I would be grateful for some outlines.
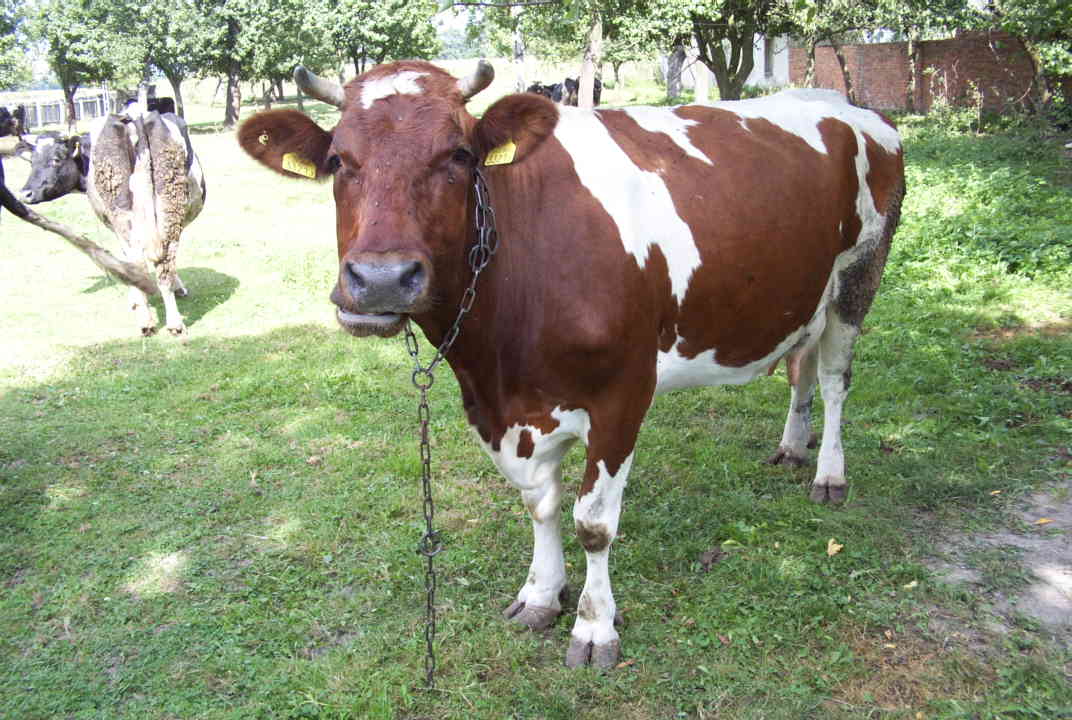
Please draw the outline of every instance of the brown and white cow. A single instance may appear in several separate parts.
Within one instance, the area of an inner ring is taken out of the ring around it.
[[[308,92],[342,107],[340,123],[329,131],[292,109],[252,116],[240,130],[239,141],[251,156],[283,175],[333,178],[340,271],[332,296],[340,325],[354,335],[394,335],[411,319],[437,345],[452,323],[471,274],[466,255],[474,240],[474,171],[485,175],[500,237],[499,251],[479,279],[474,304],[446,358],[458,378],[467,417],[496,465],[521,492],[536,537],[529,575],[505,615],[514,622],[540,629],[556,619],[567,580],[558,520],[563,456],[578,438],[587,445],[587,464],[574,507],[576,533],[587,554],[587,574],[565,663],[610,666],[620,657],[608,563],[639,427],[656,394],[692,386],[747,382],[787,357],[792,388],[788,419],[773,462],[803,462],[809,441],[811,401],[817,376],[824,400],[824,429],[811,496],[817,502],[842,502],[847,490],[839,425],[850,379],[853,344],[879,284],[904,193],[902,146],[896,129],[878,114],[851,106],[833,91],[791,91],[760,99],[701,106],[584,111],[555,105],[533,93],[504,96],[478,120],[465,111],[465,101],[490,81],[490,65],[460,82],[430,63],[403,62],[378,66],[342,88],[297,70]]]

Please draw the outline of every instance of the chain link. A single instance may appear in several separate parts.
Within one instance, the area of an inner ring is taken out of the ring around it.
[[[426,605],[425,641],[426,645],[425,666],[426,689],[434,691],[436,662],[434,645],[436,633],[435,595],[437,586],[434,558],[444,549],[439,532],[434,529],[434,516],[435,510],[431,480],[430,407],[428,401],[428,391],[434,383],[434,370],[445,357],[458,337],[463,319],[475,303],[477,279],[498,249],[494,212],[491,208],[486,184],[480,170],[474,172],[474,186],[476,203],[475,218],[477,241],[469,251],[468,258],[472,274],[469,285],[463,293],[455,321],[445,334],[428,366],[422,366],[419,357],[419,343],[410,323],[407,319],[404,336],[407,350],[414,363],[412,382],[419,392],[418,417],[420,425],[420,455],[425,531],[418,544],[416,551],[426,559],[425,579]]]

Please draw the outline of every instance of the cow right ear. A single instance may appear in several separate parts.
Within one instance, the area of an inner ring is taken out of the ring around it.
[[[273,170],[285,176],[322,180],[331,175],[326,163],[328,151],[332,141],[332,134],[324,130],[304,114],[295,110],[285,109],[257,113],[244,122],[238,132],[238,140],[242,148],[254,159]]]

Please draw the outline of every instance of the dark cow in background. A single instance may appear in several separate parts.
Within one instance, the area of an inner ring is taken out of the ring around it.
[[[176,113],[176,107],[174,98],[170,97],[154,97],[146,99],[146,107],[142,109],[137,98],[131,98],[127,100],[124,106],[124,114],[133,115],[145,112],[157,112],[161,114],[170,113]]]
[[[25,128],[25,107],[20,105],[13,112],[4,106],[0,106],[0,138],[8,138],[0,149],[0,206],[22,217],[24,211],[6,186],[2,157],[6,155],[16,154],[21,144],[19,139]]]
[[[165,307],[167,329],[175,336],[187,331],[174,296],[184,296],[188,293],[177,272],[176,255],[182,229],[195,219],[203,207],[206,191],[203,172],[191,145],[185,121],[172,113],[133,112],[131,116],[109,115],[95,121],[90,133],[69,137],[50,132],[38,136],[33,152],[31,173],[20,193],[22,201],[31,204],[48,201],[73,192],[85,192],[98,218],[118,236],[125,260],[140,266],[152,263]],[[156,332],[157,320],[144,291],[130,287],[130,301],[143,336]]]
[[[579,102],[579,79],[567,77],[563,82],[550,85],[545,85],[538,82],[534,83],[527,88],[526,92],[541,95],[556,103],[576,107]],[[602,84],[599,78],[595,78],[593,96],[594,105],[600,105]]]
[[[340,326],[355,336],[396,334],[413,321],[436,346],[448,335],[463,300],[473,303],[445,357],[458,378],[465,413],[491,458],[520,493],[533,523],[534,549],[528,576],[505,615],[530,628],[546,628],[560,614],[567,580],[559,522],[562,459],[578,439],[587,445],[587,460],[573,512],[577,537],[588,558],[566,664],[613,666],[620,655],[608,562],[638,432],[656,394],[687,387],[748,382],[786,358],[792,391],[787,419],[773,462],[802,463],[808,452],[812,398],[818,378],[824,403],[823,432],[811,499],[840,504],[847,493],[841,437],[842,408],[849,389],[853,346],[879,285],[904,195],[903,151],[897,130],[879,114],[851,106],[835,91],[789,91],[758,99],[698,106],[578,110],[526,93],[503,97],[477,120],[465,111],[466,100],[492,80],[486,63],[473,77],[457,80],[429,62],[401,62],[378,66],[341,87],[298,70],[295,77],[308,94],[341,107],[341,119],[331,131],[292,109],[255,114],[239,129],[239,142],[251,156],[282,175],[333,180],[336,217],[339,277],[331,296]],[[476,172],[485,177],[499,235],[498,251],[479,278],[474,298],[466,293],[472,274],[467,258],[475,238]]]

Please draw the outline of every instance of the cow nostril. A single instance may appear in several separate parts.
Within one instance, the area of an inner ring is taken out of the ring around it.
[[[352,288],[359,290],[364,290],[368,282],[361,270],[361,266],[353,261],[347,261],[346,266]]]
[[[412,261],[404,266],[400,275],[399,282],[402,287],[408,290],[419,290],[424,281],[424,272],[423,265],[417,261]]]

